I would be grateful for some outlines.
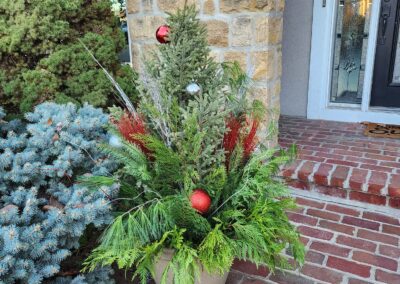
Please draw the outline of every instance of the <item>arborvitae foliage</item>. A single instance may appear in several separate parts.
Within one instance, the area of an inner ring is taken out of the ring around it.
[[[87,102],[94,106],[106,106],[116,102],[112,86],[106,77],[83,47],[79,40],[83,42],[90,48],[101,63],[113,74],[129,96],[134,99],[136,95],[134,80],[137,76],[129,66],[120,66],[118,59],[118,52],[125,46],[124,37],[118,26],[118,19],[112,15],[109,0],[75,0],[65,1],[43,0],[1,0],[0,5],[0,100],[8,114],[31,111],[35,105],[51,100],[59,103],[72,102],[79,104]]]
[[[266,264],[270,269],[291,267],[280,253],[287,245],[291,248],[294,258],[301,263],[304,258],[304,250],[294,226],[290,224],[285,211],[296,206],[289,197],[286,186],[275,178],[280,166],[290,161],[294,153],[288,153],[275,149],[265,149],[258,143],[257,130],[264,116],[265,108],[260,101],[248,102],[246,95],[251,94],[251,82],[236,64],[217,64],[210,58],[204,28],[196,17],[195,7],[186,7],[169,17],[167,22],[171,30],[168,44],[161,45],[155,61],[148,64],[148,69],[142,76],[143,83],[140,96],[139,110],[124,114],[113,109],[114,132],[121,140],[120,144],[103,145],[103,149],[121,163],[121,169],[112,177],[102,176],[84,177],[80,180],[95,190],[100,186],[118,182],[121,186],[120,197],[116,201],[116,217],[112,225],[104,232],[100,244],[88,259],[85,268],[91,270],[98,266],[106,266],[115,262],[119,267],[127,269],[134,267],[143,284],[150,273],[154,273],[154,266],[163,249],[173,249],[174,255],[164,274],[164,284],[168,271],[173,271],[174,283],[181,284],[193,283],[198,274],[203,268],[208,272],[221,274],[229,270],[234,258],[244,259],[260,264]],[[193,191],[202,188],[211,197],[211,208],[202,215],[193,208],[190,199]],[[194,94],[185,91],[186,85],[195,82],[202,88],[202,92]]]
[[[36,107],[34,112],[26,114],[26,120],[6,122],[2,120],[6,114],[0,109],[0,283],[42,283],[45,279],[56,275],[60,270],[60,263],[70,255],[72,250],[79,247],[79,240],[88,224],[94,224],[97,228],[112,221],[109,200],[116,192],[115,186],[102,186],[100,190],[93,193],[83,186],[76,182],[76,177],[86,174],[103,175],[107,174],[115,168],[115,164],[99,151],[97,144],[108,137],[104,127],[108,121],[108,116],[98,109],[88,106],[78,108],[72,104],[60,105],[45,103]],[[81,276],[71,283],[86,283]]]

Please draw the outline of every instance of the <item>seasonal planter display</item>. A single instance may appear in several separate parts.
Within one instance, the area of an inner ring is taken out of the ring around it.
[[[112,109],[113,140],[102,148],[120,163],[121,167],[114,175],[83,177],[80,181],[95,190],[103,185],[120,184],[120,196],[113,201],[116,216],[112,224],[105,230],[99,245],[85,262],[85,270],[92,270],[98,266],[106,266],[116,263],[119,268],[132,269],[144,284],[149,276],[155,276],[157,283],[224,283],[233,261],[236,258],[267,266],[272,270],[277,267],[290,268],[289,262],[279,253],[288,246],[295,260],[301,263],[304,258],[304,250],[294,226],[290,223],[284,211],[295,206],[293,201],[289,198],[286,186],[274,178],[280,166],[290,161],[292,155],[276,149],[269,149],[258,143],[257,132],[266,112],[262,103],[256,100],[250,103],[245,96],[251,93],[251,81],[240,69],[237,63],[218,64],[210,58],[205,27],[197,20],[195,8],[187,6],[169,17],[165,26],[168,30],[168,40],[159,45],[158,56],[147,64],[141,76],[140,101],[135,107],[128,102],[126,110]]]

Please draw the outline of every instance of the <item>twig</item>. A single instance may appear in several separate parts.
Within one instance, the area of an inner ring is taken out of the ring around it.
[[[132,103],[128,97],[120,86],[110,74],[102,65],[97,59],[94,55],[89,49],[83,42],[80,38],[79,41],[90,55],[103,71],[106,76],[111,82],[120,95],[124,102],[129,112],[136,118],[138,114],[137,113]]]

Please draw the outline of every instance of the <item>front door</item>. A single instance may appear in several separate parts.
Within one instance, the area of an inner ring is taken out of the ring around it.
[[[372,106],[400,108],[400,48],[399,25],[399,19],[400,15],[399,11],[400,5],[400,0],[383,0],[381,6],[379,24],[378,36],[376,48],[375,62],[373,82],[370,105]]]
[[[308,101],[307,110],[307,117],[311,119],[318,119],[353,122],[369,121],[378,123],[399,124],[400,120],[400,65],[399,12],[400,0],[314,0]]]

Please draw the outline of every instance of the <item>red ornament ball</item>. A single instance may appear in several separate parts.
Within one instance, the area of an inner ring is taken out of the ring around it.
[[[156,38],[158,41],[159,42],[163,44],[167,43],[169,40],[168,41],[168,36],[170,31],[170,27],[167,25],[161,25],[156,31]]]
[[[209,195],[204,190],[200,189],[195,189],[190,197],[190,199],[192,207],[200,213],[203,214],[207,213],[211,205],[211,199]]]

